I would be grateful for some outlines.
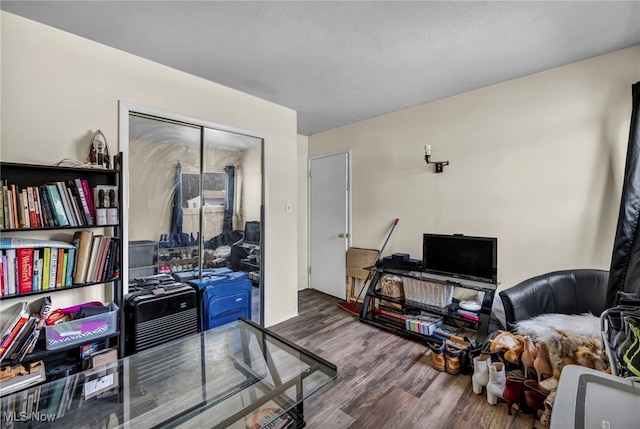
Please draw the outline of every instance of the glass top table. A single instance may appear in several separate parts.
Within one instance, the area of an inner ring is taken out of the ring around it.
[[[303,401],[338,376],[337,369],[333,364],[244,318],[240,318],[237,322],[172,341],[118,360],[109,364],[3,397],[2,403],[3,428],[10,418],[15,428],[151,428],[271,428],[304,428]],[[35,404],[28,407],[29,414],[19,414],[24,408],[23,402]]]

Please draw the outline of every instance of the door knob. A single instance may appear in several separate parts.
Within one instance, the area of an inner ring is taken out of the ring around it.
[[[344,238],[345,236],[345,234],[343,233],[339,233],[338,236],[340,238]]]

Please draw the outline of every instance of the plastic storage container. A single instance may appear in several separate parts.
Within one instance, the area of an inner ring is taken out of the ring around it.
[[[90,343],[93,339],[103,337],[116,332],[118,323],[118,307],[115,303],[111,303],[109,312],[64,323],[60,323],[52,326],[45,326],[46,350],[54,350],[69,346]]]

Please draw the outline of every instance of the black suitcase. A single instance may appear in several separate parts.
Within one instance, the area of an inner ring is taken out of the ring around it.
[[[137,279],[129,285],[129,292],[125,297],[124,303],[125,325],[125,354],[130,355],[177,338],[198,332],[198,303],[197,292],[192,286],[177,282],[169,275],[158,275]]]

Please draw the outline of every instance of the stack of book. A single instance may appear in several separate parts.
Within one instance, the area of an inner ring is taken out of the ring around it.
[[[116,207],[115,200],[104,206],[104,201],[99,201],[97,195],[117,195],[117,186],[105,185],[100,185],[90,188],[87,179],[70,179],[72,180],[53,182],[38,186],[26,186],[21,188],[4,180],[2,187],[2,198],[0,198],[0,228],[7,229],[58,227],[72,226],[70,227],[89,226],[100,224],[96,221],[96,208]]]

